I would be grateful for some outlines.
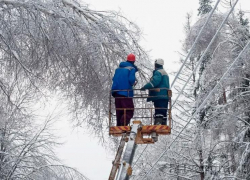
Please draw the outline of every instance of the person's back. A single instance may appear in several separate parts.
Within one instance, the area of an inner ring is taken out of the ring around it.
[[[113,78],[112,90],[114,90],[115,91],[111,93],[113,94],[116,93],[121,95],[129,97],[133,97],[133,88],[132,88],[135,82],[135,74],[137,70],[137,69],[131,62],[127,61],[128,62],[121,62],[118,68],[116,69],[115,74]],[[128,91],[116,91],[118,90],[129,90],[129,94]]]
[[[151,83],[153,84],[152,88],[155,89],[159,88],[160,89],[159,91],[155,90],[156,91],[150,90],[149,93],[149,98],[147,98],[147,101],[154,101],[162,99],[167,99],[168,101],[168,94],[167,89],[169,89],[169,77],[167,73],[163,68],[164,67],[161,67],[154,70],[153,75],[154,78],[155,76],[155,80]]]
[[[129,54],[131,55],[128,55],[127,60],[126,62],[121,62],[119,66],[116,70],[113,78],[112,91],[112,96],[115,97],[116,114],[117,120],[117,126],[128,125],[130,122],[130,120],[133,116],[134,110],[133,98],[132,100],[133,94],[133,84],[134,86],[136,79],[134,74],[138,71],[136,66],[134,64],[135,60],[135,56],[133,54]],[[125,111],[124,113],[124,109],[130,109]],[[121,110],[117,110],[118,107]]]
[[[140,89],[142,90],[149,89],[149,96],[147,99],[147,101],[151,101],[154,103],[155,111],[155,118],[156,116],[160,116],[164,119],[162,124],[166,124],[167,115],[168,101],[168,90],[170,86],[169,85],[169,77],[165,70],[163,69],[164,61],[161,59],[156,59],[155,64],[155,70],[153,71],[153,75],[149,83],[148,83]],[[158,89],[159,87],[159,91],[154,89]],[[161,108],[163,109],[158,109]]]

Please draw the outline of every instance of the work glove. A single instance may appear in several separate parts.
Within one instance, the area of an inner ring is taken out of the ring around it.
[[[143,87],[139,90],[144,91],[146,90],[145,87]]]

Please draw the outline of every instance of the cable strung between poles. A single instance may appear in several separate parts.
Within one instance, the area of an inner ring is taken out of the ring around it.
[[[140,154],[140,155],[132,166],[132,168],[136,165],[138,161],[141,157],[144,152],[148,146],[148,143],[143,150]]]
[[[223,26],[227,20],[230,14],[231,14],[239,0],[236,0],[236,1],[231,9],[225,18],[216,32],[216,33],[213,37],[206,49],[199,60],[190,76],[189,77],[185,84],[181,90],[178,94],[177,98],[175,100],[172,105],[172,107],[173,107],[182,93],[186,86],[190,80],[193,74],[197,69],[201,62],[204,57],[209,49],[216,38]]]
[[[213,37],[205,51],[200,59],[197,64],[194,70],[192,71],[195,72],[197,70],[198,66],[201,62],[201,61],[214,41],[217,36],[219,32],[222,28],[229,16],[231,14],[239,0],[237,0],[234,4],[229,12],[221,24],[215,35]],[[191,78],[193,73],[192,72],[187,81],[180,92],[179,92],[177,97],[174,102],[172,106],[174,106],[174,105],[178,99],[179,97],[182,93],[187,84]],[[190,122],[191,120],[187,122],[187,123],[180,132],[177,137],[173,140],[171,144],[175,141],[186,127]],[[155,164],[154,164],[150,170],[146,175],[151,171]],[[185,65],[184,63],[183,67]],[[170,147],[169,145],[168,149]],[[138,162],[138,159],[137,160]]]
[[[250,41],[248,41],[248,42],[244,48],[240,53],[238,56],[230,66],[228,69],[223,75],[220,79],[219,82],[217,82],[216,86],[212,89],[208,95],[202,103],[197,109],[190,119],[189,120],[188,122],[184,127],[179,133],[177,137],[174,139],[166,149],[167,150],[163,151],[159,158],[157,160],[143,177],[143,179],[147,177],[154,167],[163,156],[168,150],[177,139],[183,131],[188,125],[197,113],[202,109],[206,102],[211,96],[212,94],[217,88],[221,83],[221,81],[225,78],[229,71],[231,71],[232,68],[240,58],[244,52],[245,52],[248,47],[250,43]]]
[[[218,5],[220,1],[221,0],[218,0],[215,5],[211,12],[210,12],[209,16],[206,21],[202,28],[199,32],[198,36],[196,37],[195,41],[192,46],[190,50],[183,63],[182,64],[181,68],[180,68],[175,77],[171,85],[171,89],[172,88],[175,82],[183,68],[186,63],[186,62],[193,52],[194,49],[196,44],[200,38],[201,35],[203,31],[208,23],[208,22],[211,18]]]
[[[205,23],[202,27],[200,31],[199,32],[198,36],[196,37],[195,41],[192,46],[186,58],[185,57],[185,61],[183,63],[171,85],[171,87],[173,86],[175,82],[183,68],[186,63],[187,59],[189,58],[193,51],[193,48],[194,50],[196,44],[200,38],[201,35],[206,26],[211,18],[218,5],[220,1],[221,0],[218,0],[215,5],[211,12],[210,13]],[[142,154],[146,149],[148,146],[148,144],[142,152],[138,159],[136,161],[134,165],[132,166],[134,167],[142,155]]]

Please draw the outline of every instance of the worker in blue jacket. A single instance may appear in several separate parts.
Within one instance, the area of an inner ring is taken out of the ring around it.
[[[155,117],[161,118],[162,125],[166,125],[167,116],[168,100],[169,79],[169,77],[167,73],[163,68],[164,63],[163,59],[156,59],[155,62],[155,69],[153,72],[153,76],[151,77],[150,82],[145,85],[140,89],[143,90],[149,89],[149,96],[147,99],[147,101],[151,101],[154,103],[154,107],[157,108],[164,108],[162,109],[155,109]]]
[[[130,122],[131,118],[133,117],[134,111],[133,95],[133,85],[135,85],[136,81],[135,73],[138,71],[137,67],[134,65],[135,61],[135,55],[130,53],[127,57],[127,61],[125,62],[121,62],[119,66],[115,71],[114,78],[113,76],[112,92],[112,96],[115,97],[115,104],[116,108],[120,108],[124,109],[127,108],[131,108],[130,110],[126,110],[126,112],[123,111],[125,110],[116,110],[117,126],[127,126]]]

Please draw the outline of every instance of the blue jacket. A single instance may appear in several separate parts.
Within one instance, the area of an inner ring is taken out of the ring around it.
[[[153,71],[153,75],[150,80],[150,82],[146,84],[143,88],[144,89],[149,89],[149,98],[147,98],[147,101],[153,101],[161,99],[168,99],[168,94],[167,89],[169,89],[169,77],[165,70],[163,68],[159,68]],[[154,89],[155,88],[168,88],[166,89],[162,89],[158,92],[150,89]]]
[[[135,79],[135,74],[138,70],[136,66],[133,64],[127,61],[128,62],[121,62],[119,66],[115,71],[114,78],[113,76],[112,92],[113,97],[115,92],[121,95],[129,97],[133,97],[133,90],[132,86],[134,85],[136,78]],[[113,91],[114,90],[130,90],[128,91]]]

